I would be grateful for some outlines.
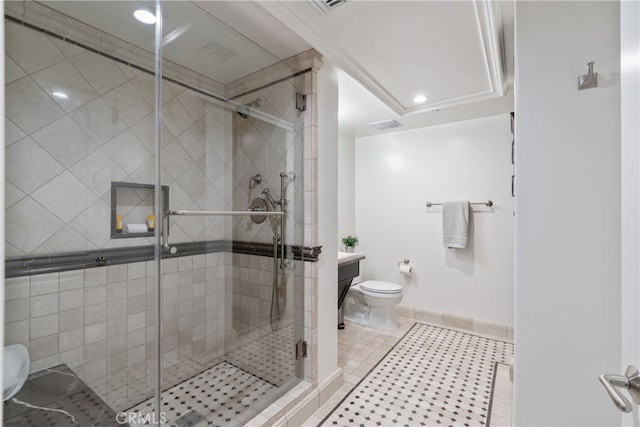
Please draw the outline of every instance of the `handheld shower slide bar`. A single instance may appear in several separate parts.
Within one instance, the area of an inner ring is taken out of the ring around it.
[[[280,233],[279,237],[280,243],[280,250],[282,255],[280,259],[280,269],[285,269],[287,265],[284,255],[285,253],[286,211],[288,202],[285,196],[286,181],[290,174],[281,171],[280,176],[281,189],[280,187],[280,200],[276,201],[273,197],[270,190],[268,188],[264,188],[261,193],[271,206],[275,213],[281,214],[280,219]],[[280,205],[280,211],[276,212],[275,210]]]

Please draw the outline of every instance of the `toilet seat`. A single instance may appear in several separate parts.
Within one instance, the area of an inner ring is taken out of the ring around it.
[[[398,294],[403,292],[403,288],[399,285],[394,283],[381,281],[368,280],[359,284],[361,289],[372,293],[383,294]]]

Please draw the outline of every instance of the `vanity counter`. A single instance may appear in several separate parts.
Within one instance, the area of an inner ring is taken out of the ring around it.
[[[366,258],[364,254],[365,253],[363,253],[338,252],[338,266],[339,268],[344,265],[352,264]]]

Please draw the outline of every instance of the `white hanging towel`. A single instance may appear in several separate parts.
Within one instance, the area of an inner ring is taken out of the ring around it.
[[[443,220],[443,243],[446,248],[466,248],[468,239],[469,209],[469,201],[445,201],[443,204],[443,210],[442,214]]]

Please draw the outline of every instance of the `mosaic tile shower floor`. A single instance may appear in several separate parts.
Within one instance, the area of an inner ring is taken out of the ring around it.
[[[288,324],[277,330],[238,348],[228,353],[223,361],[195,376],[181,382],[162,393],[162,410],[167,421],[167,425],[180,427],[193,426],[223,426],[238,425],[236,419],[248,410],[251,405],[265,398],[267,394],[276,393],[278,388],[295,378],[295,357],[293,349],[294,337],[294,324]],[[140,413],[143,417],[152,411],[153,401],[152,398],[126,411]]]
[[[407,334],[382,360],[338,405],[320,424],[324,426],[369,426],[384,425],[422,426],[470,426],[487,425],[494,374],[498,363],[509,364],[513,354],[513,344],[460,331],[420,323],[416,323]]]
[[[281,386],[295,375],[295,354],[293,347],[295,340],[295,325],[291,323],[280,328],[275,331],[250,342],[237,349],[225,354],[225,360],[237,367],[252,373],[256,376],[276,386]]]
[[[226,362],[222,362],[189,380],[163,392],[162,397],[162,409],[168,425],[182,427],[198,425],[225,426],[233,424],[233,420],[240,414],[248,409],[251,404],[259,400],[276,387]],[[137,412],[144,416],[153,411],[153,399],[150,399],[132,408],[127,412]]]

